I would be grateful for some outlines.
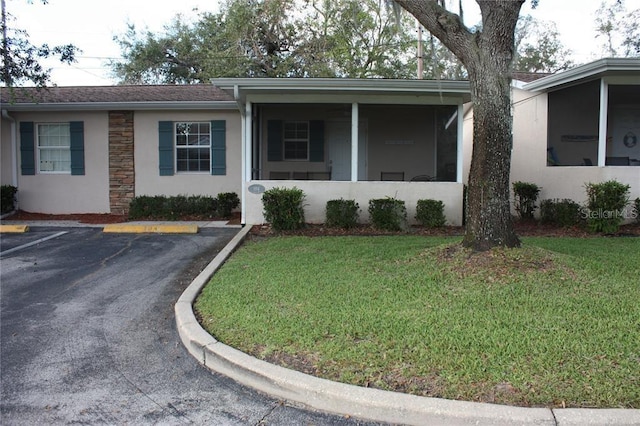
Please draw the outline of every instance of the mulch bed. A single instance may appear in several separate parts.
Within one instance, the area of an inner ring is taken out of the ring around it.
[[[359,225],[353,228],[347,229],[327,227],[323,225],[308,224],[302,229],[291,231],[276,232],[266,223],[265,225],[255,225],[251,231],[251,235],[264,237],[278,235],[293,235],[314,237],[319,236],[336,236],[357,235],[364,236],[397,235],[450,236],[464,236],[464,227],[425,228],[418,226],[413,226],[406,232],[393,232],[378,230],[369,225]],[[631,236],[640,237],[640,223],[623,225],[616,234],[594,234],[581,227],[564,228],[541,224],[537,222],[518,221],[514,223],[517,235],[522,236],[592,237],[597,236],[614,236],[618,237]],[[110,224],[128,222],[127,216],[110,214],[67,214],[61,215],[34,213],[23,211],[18,211],[2,221],[75,221],[87,224]],[[180,219],[187,221],[201,221],[224,220],[226,219],[214,218],[187,217]],[[227,225],[240,225],[240,212],[235,212],[232,218],[228,220]]]
[[[87,224],[109,224],[127,222],[127,217],[123,215],[107,214],[63,214],[59,215],[55,214],[51,214],[33,213],[19,210],[10,216],[3,219],[3,221],[75,221]]]
[[[407,232],[395,232],[378,230],[370,225],[359,225],[353,228],[347,229],[326,227],[325,225],[308,224],[303,228],[298,230],[277,232],[272,229],[269,224],[254,225],[250,234],[256,237],[265,237],[279,235],[289,235],[313,237],[324,236],[346,236],[350,235],[359,236],[404,235],[439,236],[464,236],[464,227],[456,227],[448,226],[440,228],[427,228],[413,225]],[[599,236],[621,237],[628,236],[640,236],[640,224],[632,224],[621,226],[619,232],[612,234],[592,234],[582,227],[571,227],[567,228],[545,225],[535,222],[519,222],[514,223],[517,236],[524,236],[580,237],[581,238]]]

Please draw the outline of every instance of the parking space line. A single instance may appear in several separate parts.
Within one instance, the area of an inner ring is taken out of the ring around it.
[[[63,231],[37,240],[17,247],[0,252],[0,256],[2,256],[22,249],[27,248],[51,239],[56,238],[69,232],[67,231]]]

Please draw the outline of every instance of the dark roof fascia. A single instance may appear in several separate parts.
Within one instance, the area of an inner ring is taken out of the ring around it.
[[[237,110],[237,105],[235,101],[227,101],[161,102],[149,101],[147,102],[77,102],[55,103],[3,103],[1,109],[9,111],[76,111],[80,110],[89,111],[137,110],[155,111],[170,110]]]
[[[605,58],[586,64],[555,74],[540,79],[526,84],[521,87],[525,90],[534,91],[550,91],[557,90],[564,87],[598,79],[610,75],[638,75],[640,78],[640,58]]]

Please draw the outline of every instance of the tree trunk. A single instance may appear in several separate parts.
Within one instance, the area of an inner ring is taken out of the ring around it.
[[[510,192],[509,181],[512,143],[512,121],[511,111],[510,74],[514,51],[514,33],[520,10],[524,0],[477,0],[482,16],[482,30],[474,32],[465,27],[459,16],[448,11],[435,0],[395,0],[395,2],[415,16],[423,25],[457,56],[468,70],[474,116],[473,151],[466,202],[466,230],[463,244],[476,250],[487,250],[496,246],[516,247],[521,244],[514,232],[510,209]]]
[[[482,61],[476,66],[467,68],[470,75],[473,108],[473,151],[468,183],[466,206],[466,228],[463,244],[476,250],[486,250],[495,246],[518,247],[520,243],[513,229],[510,207],[510,171],[512,140],[512,123],[510,95],[510,80],[507,69],[497,70],[495,65]]]

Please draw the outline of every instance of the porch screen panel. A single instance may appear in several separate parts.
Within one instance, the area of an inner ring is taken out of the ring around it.
[[[267,157],[268,161],[282,161],[283,155],[283,120],[269,120],[267,123]]]
[[[457,106],[441,106],[436,109],[436,138],[436,181],[456,182],[457,160],[457,120],[459,120]]]
[[[324,143],[325,139],[324,134],[324,121],[314,120],[310,122],[310,136],[309,143],[310,147],[309,160],[312,162],[324,162]]]
[[[546,155],[547,153],[547,166],[585,166],[598,164],[599,125],[600,119],[600,80],[593,81],[553,91],[548,94],[548,118]]]

